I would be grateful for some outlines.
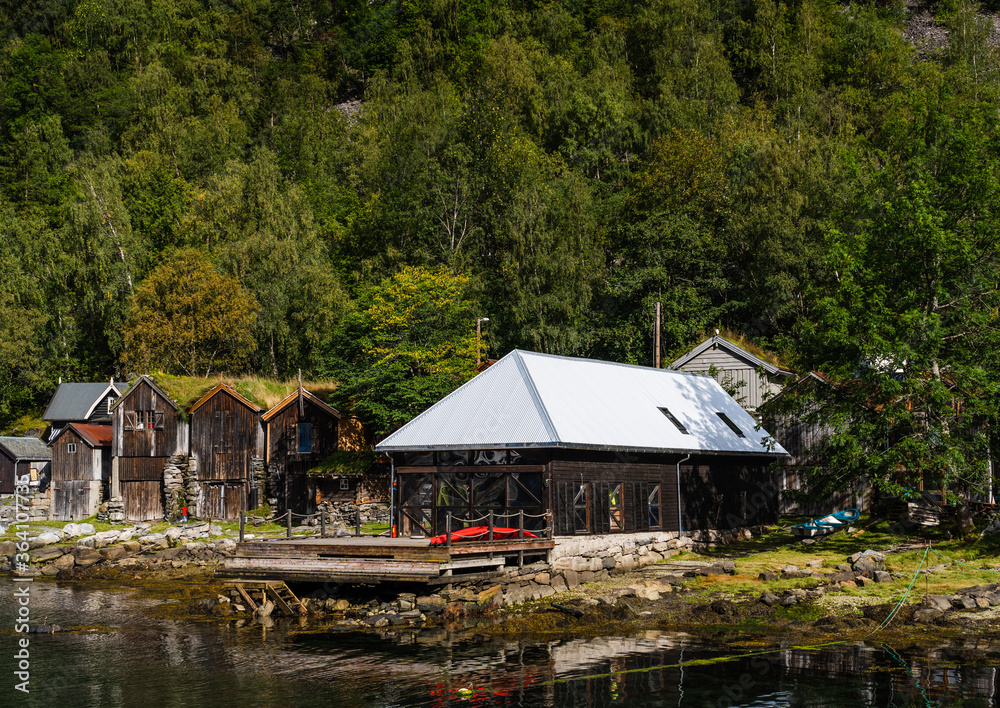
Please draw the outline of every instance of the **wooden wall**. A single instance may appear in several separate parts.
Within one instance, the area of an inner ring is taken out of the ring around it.
[[[263,456],[263,430],[259,412],[251,409],[223,389],[219,391],[195,411],[191,417],[191,455],[197,458],[198,480],[245,480],[251,477],[251,458]]]
[[[316,405],[307,398],[304,401],[304,415],[300,416],[297,401],[288,405],[268,421],[268,461],[285,462],[286,468],[298,472],[326,458],[338,449],[338,419],[328,411]],[[313,438],[313,452],[306,454],[300,454],[295,451],[296,441],[296,426],[300,423],[311,423]]]
[[[113,422],[113,450],[116,457],[168,457],[184,450],[184,425],[177,415],[176,409],[144,380],[136,384],[127,394],[114,411]],[[147,413],[152,413],[152,425],[148,427]]]
[[[14,494],[15,490],[15,463],[13,459],[9,458],[5,452],[0,452],[0,494]]]
[[[757,366],[752,362],[736,355],[722,346],[708,349],[683,365],[680,370],[696,373],[708,373],[712,367],[716,367],[717,373],[715,378],[727,389],[735,387],[737,400],[745,409],[756,410],[770,396],[776,395],[782,389],[783,377],[770,375],[765,371],[758,372]]]
[[[61,521],[80,521],[96,514],[99,507],[101,495],[100,488],[102,482],[95,480],[56,480],[52,481],[50,519]]]
[[[104,456],[100,448],[94,448],[72,429],[67,429],[59,437],[52,446],[52,481],[86,480],[91,481],[102,481],[102,466]],[[67,448],[71,444],[76,445],[76,452],[70,453]]]
[[[125,504],[125,516],[128,521],[159,521],[163,519],[162,474],[160,480],[144,481],[124,481],[120,483],[123,500]]]
[[[246,480],[236,482],[208,482],[201,484],[201,492],[197,504],[197,518],[202,519],[229,519],[238,518],[239,512],[247,510],[249,484]]]

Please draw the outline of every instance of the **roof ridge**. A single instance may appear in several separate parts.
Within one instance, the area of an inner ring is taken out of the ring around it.
[[[540,395],[534,380],[523,359],[523,352],[516,349],[511,353],[515,355],[515,361],[522,376],[526,381],[531,397],[535,405],[539,412],[546,430],[553,442],[561,442],[561,439],[557,431],[545,404]]]
[[[588,362],[605,365],[647,371],[661,372],[665,374],[692,377],[703,377],[708,375],[701,372],[691,372],[661,367],[659,368],[644,365],[598,359],[587,357],[579,357],[527,351],[527,350],[514,349],[511,353],[517,352],[523,355],[529,355],[535,357],[541,357],[557,359],[575,362]]]

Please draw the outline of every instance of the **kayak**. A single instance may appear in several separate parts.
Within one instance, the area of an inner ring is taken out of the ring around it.
[[[452,543],[459,541],[476,541],[487,540],[489,536],[489,526],[474,526],[451,532],[451,539]],[[493,527],[493,540],[517,538],[519,530],[515,528]],[[446,533],[430,538],[430,546],[436,546],[447,545]],[[524,538],[538,538],[535,534],[526,530],[523,533]]]
[[[857,520],[860,516],[860,512],[855,509],[850,509],[833,513],[792,527],[792,532],[798,536],[808,537],[828,534],[845,527]]]

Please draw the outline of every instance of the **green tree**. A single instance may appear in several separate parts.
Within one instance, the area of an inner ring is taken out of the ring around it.
[[[407,422],[472,376],[476,362],[475,312],[471,301],[467,299],[468,278],[451,274],[444,268],[432,269],[410,266],[373,287],[364,298],[365,307],[347,318],[340,334],[340,348],[334,355],[341,360],[335,367],[343,382],[337,393],[343,404],[363,421],[371,434],[384,435]]]
[[[121,361],[128,371],[137,373],[155,370],[191,376],[206,376],[215,371],[242,372],[255,346],[252,331],[259,307],[234,278],[218,272],[202,251],[188,248],[172,252],[150,275],[137,290],[133,298],[123,334],[125,346]]]

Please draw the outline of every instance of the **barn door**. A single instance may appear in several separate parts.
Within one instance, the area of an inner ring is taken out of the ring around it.
[[[240,512],[247,510],[248,484],[244,483],[203,483],[201,501],[198,512],[198,517],[202,519],[232,519],[238,517]]]
[[[86,518],[90,515],[91,485],[88,481],[80,480],[52,482],[52,519],[60,521],[76,521]]]
[[[157,521],[162,520],[164,515],[162,499],[162,485],[160,481],[145,480],[147,481],[121,481],[120,485],[125,508],[126,521]]]

